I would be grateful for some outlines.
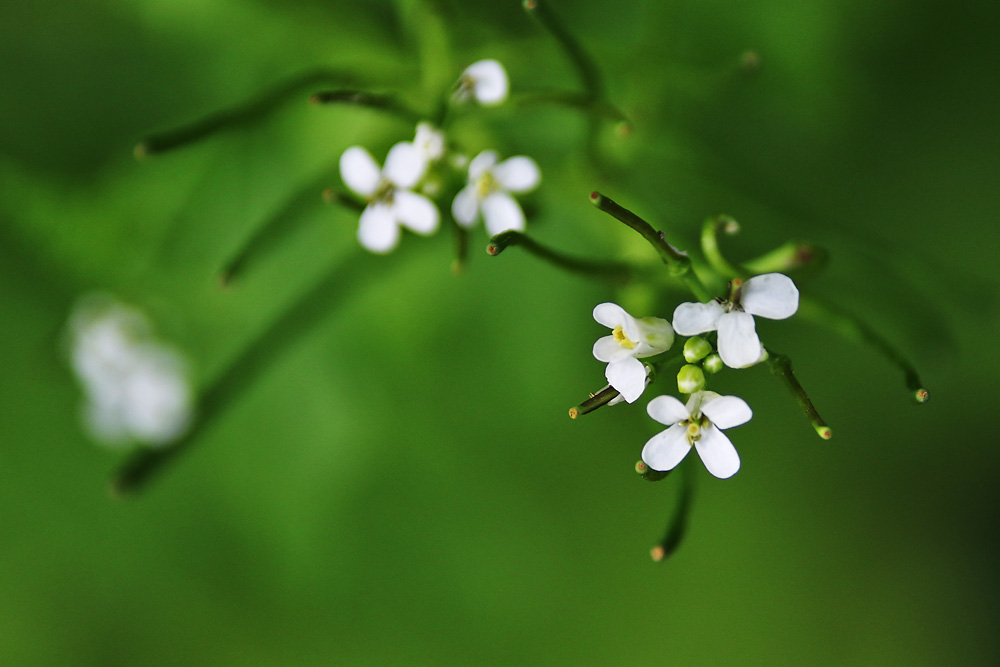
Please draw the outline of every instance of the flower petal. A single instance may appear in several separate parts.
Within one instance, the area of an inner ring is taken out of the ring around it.
[[[639,343],[636,356],[640,358],[661,353],[671,347],[674,337],[674,333],[670,323],[661,318],[651,317],[645,317],[635,321]]]
[[[529,191],[537,187],[541,177],[537,164],[531,158],[524,156],[516,156],[507,159],[495,166],[493,170],[494,175],[499,184],[507,190],[516,193],[521,193]]]
[[[393,211],[395,216],[402,225],[419,234],[428,235],[433,233],[438,229],[439,221],[439,214],[437,208],[427,197],[404,190],[397,190],[394,194]]]
[[[467,228],[471,227],[476,222],[479,211],[479,205],[474,185],[468,185],[457,194],[452,204],[452,214],[456,222],[461,226]]]
[[[593,348],[593,355],[600,361],[607,363],[615,359],[619,358],[620,351],[623,349],[618,343],[613,336],[609,335],[601,338],[596,341]]]
[[[705,401],[702,405],[701,410],[718,429],[726,429],[746,423],[752,418],[752,411],[744,400],[735,396],[722,396]]]
[[[427,160],[423,153],[413,144],[409,142],[399,142],[391,148],[386,158],[384,169],[384,175],[392,183],[400,188],[409,189],[416,185],[423,176],[427,165]]]
[[[481,204],[482,212],[487,231],[492,236],[510,230],[523,231],[525,227],[524,215],[518,203],[508,194],[504,192],[494,192],[486,197]]]
[[[339,162],[341,177],[347,187],[356,193],[364,197],[368,197],[374,194],[380,179],[380,168],[367,150],[359,146],[355,146],[347,149],[342,155]]]
[[[607,327],[612,329],[623,324],[623,323],[629,316],[623,308],[615,303],[606,302],[597,305],[593,311],[593,317],[599,323]]]
[[[689,452],[691,447],[687,439],[686,427],[676,424],[654,436],[644,445],[642,452],[642,459],[652,470],[664,471],[673,470]]]
[[[724,314],[724,310],[718,302],[713,301],[708,303],[681,303],[675,310],[673,316],[673,329],[682,336],[690,336],[716,330],[720,317]]]
[[[481,60],[472,64],[464,71],[463,76],[473,80],[474,93],[476,98],[481,104],[488,105],[498,104],[504,101],[507,97],[509,85],[506,72],[502,65],[496,60]]]
[[[415,135],[414,144],[420,152],[422,152],[427,161],[434,161],[443,156],[445,143],[444,135],[432,125],[426,122],[422,122],[417,125]]]
[[[755,324],[752,314],[734,311],[722,315],[718,323],[718,347],[719,353],[724,363],[731,368],[741,368],[749,366],[757,362],[762,354],[762,347],[755,330]]]
[[[476,181],[487,171],[493,168],[497,161],[497,154],[493,151],[488,150],[480,153],[469,163],[469,177],[470,181]]]
[[[606,377],[610,385],[620,392],[627,402],[632,403],[640,397],[646,386],[646,373],[644,364],[630,356],[609,363],[606,370]]]
[[[387,204],[371,204],[363,210],[361,217],[358,232],[358,239],[362,246],[372,252],[382,254],[390,252],[397,244],[401,233],[392,209]]]
[[[734,475],[740,469],[740,459],[737,451],[727,436],[714,426],[709,426],[701,430],[701,438],[695,442],[695,447],[705,466],[711,474],[720,479],[725,479]]]
[[[746,282],[741,291],[740,301],[744,310],[749,313],[770,319],[780,320],[788,318],[797,311],[799,303],[799,292],[793,281],[788,277],[779,273],[771,273],[753,277]]]
[[[668,425],[672,425],[689,418],[690,414],[688,410],[683,403],[675,397],[666,395],[662,395],[651,400],[647,407],[647,412],[650,417],[661,424]]]

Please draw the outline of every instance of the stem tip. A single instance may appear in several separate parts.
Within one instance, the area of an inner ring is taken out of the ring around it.
[[[657,545],[650,550],[650,556],[654,562],[661,562],[664,558],[666,554],[663,545]]]
[[[916,390],[914,396],[917,403],[925,403],[929,398],[929,393],[927,389],[921,387]]]

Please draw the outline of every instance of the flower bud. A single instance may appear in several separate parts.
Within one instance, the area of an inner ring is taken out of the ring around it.
[[[704,358],[711,353],[713,349],[710,343],[702,338],[696,336],[688,339],[685,343],[683,349],[683,354],[686,361],[690,363],[694,363]]]
[[[702,365],[705,371],[714,374],[722,370],[724,365],[719,354],[713,353],[706,357],[703,362]]]
[[[691,364],[687,364],[679,370],[677,377],[678,389],[681,393],[690,394],[703,389],[705,385],[705,379],[703,371],[700,367]]]

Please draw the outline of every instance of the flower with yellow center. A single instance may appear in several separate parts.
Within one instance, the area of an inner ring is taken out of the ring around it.
[[[468,183],[455,197],[452,207],[453,217],[460,226],[470,228],[481,216],[491,237],[508,230],[523,231],[525,226],[524,214],[519,204],[511,195],[525,193],[537,187],[540,180],[539,166],[530,158],[525,156],[515,156],[498,163],[497,154],[493,151],[483,151],[469,163]]]
[[[606,376],[610,385],[616,389],[627,402],[634,402],[642,393],[646,385],[647,373],[645,366],[639,359],[659,354],[670,348],[674,335],[670,323],[660,318],[650,317],[635,319],[615,303],[602,303],[595,307],[593,315],[597,322],[612,329],[611,334],[600,338],[593,347],[593,355],[599,360],[607,363]]]
[[[735,448],[723,430],[746,423],[752,416],[752,411],[744,400],[735,396],[722,396],[712,391],[700,391],[691,395],[686,406],[676,398],[664,395],[655,398],[647,405],[647,412],[651,418],[670,427],[649,439],[642,450],[642,459],[650,468],[660,471],[673,470],[694,447],[711,475],[721,479],[730,478],[740,469],[740,458]]]

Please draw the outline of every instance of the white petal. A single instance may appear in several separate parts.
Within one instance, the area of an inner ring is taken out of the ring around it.
[[[703,390],[693,393],[690,397],[686,405],[686,408],[691,415],[695,415],[700,417],[702,404],[720,397],[720,395],[715,392],[707,390]]]
[[[456,196],[452,205],[452,214],[456,222],[461,226],[467,228],[472,226],[477,221],[479,210],[479,203],[477,198],[475,186],[469,185],[462,189]]]
[[[593,348],[593,355],[600,361],[607,363],[615,359],[621,358],[620,355],[622,348],[614,337],[609,335],[601,338],[596,341]]]
[[[510,230],[523,231],[525,227],[524,215],[518,203],[509,195],[503,192],[494,192],[486,197],[481,203],[482,213],[488,233],[492,236]]]
[[[719,353],[724,363],[731,368],[742,368],[756,363],[762,355],[762,348],[756,332],[753,316],[747,313],[734,311],[725,314],[720,318],[718,326],[718,347]]]
[[[675,310],[673,316],[673,329],[682,336],[690,336],[716,330],[720,317],[724,314],[724,310],[718,302],[713,301],[708,303],[682,303]]]
[[[392,250],[398,243],[400,233],[398,224],[391,208],[384,204],[374,204],[366,207],[361,216],[358,232],[358,239],[362,246],[374,253],[386,253]]]
[[[641,358],[658,354],[670,348],[674,338],[674,333],[670,323],[663,319],[654,317],[645,317],[634,321],[637,328],[639,345],[636,356]]]
[[[540,181],[540,171],[537,165],[531,158],[524,156],[516,156],[505,160],[494,167],[493,173],[499,184],[508,191],[519,193],[527,192],[535,188]]]
[[[508,77],[502,65],[497,60],[482,60],[472,64],[464,71],[463,76],[470,78],[474,81],[474,93],[477,101],[485,105],[499,104],[506,99],[508,92]]]
[[[439,159],[444,154],[444,135],[432,125],[426,122],[422,122],[417,125],[414,144],[423,154],[428,161],[433,161]]]
[[[424,174],[427,164],[425,155],[410,142],[399,142],[392,147],[387,155],[384,170],[384,176],[392,183],[401,188],[409,189],[416,185]]]
[[[652,437],[644,446],[642,452],[642,459],[652,470],[665,471],[671,470],[689,453],[691,447],[687,439],[687,431],[685,426],[677,424]]]
[[[701,437],[695,444],[698,453],[709,472],[717,478],[724,479],[731,477],[740,469],[740,458],[735,448],[727,436],[714,426],[710,426],[701,430]]]
[[[661,424],[668,425],[672,425],[689,418],[690,414],[688,410],[682,402],[673,396],[662,395],[651,400],[647,407],[647,412],[650,417]]]
[[[754,277],[748,280],[742,288],[740,301],[744,310],[749,313],[771,319],[778,320],[788,318],[797,311],[799,302],[799,293],[793,281],[787,276],[777,273],[771,273]]]
[[[599,323],[609,328],[613,329],[618,326],[622,325],[625,319],[629,317],[625,310],[617,304],[609,302],[605,302],[597,305],[593,311],[593,317]]]
[[[420,234],[427,235],[434,233],[438,228],[439,222],[439,214],[437,208],[427,197],[404,190],[397,190],[394,194],[393,210],[396,218],[400,223],[412,231]]]
[[[347,149],[342,155],[339,162],[340,166],[341,177],[347,187],[358,194],[367,197],[374,194],[380,179],[380,170],[377,164],[368,151],[361,147],[355,146]]]
[[[476,181],[487,171],[491,169],[497,163],[497,154],[493,151],[486,150],[480,153],[469,163],[469,177],[470,181]]]
[[[632,403],[640,397],[645,387],[646,374],[645,367],[640,361],[631,357],[614,361],[608,364],[606,371],[606,377],[610,385],[620,392],[627,402]]]
[[[722,396],[706,401],[702,404],[701,410],[718,429],[726,429],[746,423],[752,418],[752,411],[744,400],[735,396]]]

